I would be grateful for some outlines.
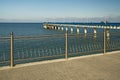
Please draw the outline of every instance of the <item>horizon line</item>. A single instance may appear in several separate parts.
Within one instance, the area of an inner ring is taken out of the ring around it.
[[[51,21],[39,21],[41,22],[35,21],[36,22],[26,21],[22,22],[22,21],[17,22],[13,21],[9,22],[5,21],[7,22],[0,22],[1,23],[103,23],[101,22],[103,21],[99,22],[101,21],[91,22],[86,21],[86,22],[85,21],[83,22],[75,21],[77,22],[70,21],[66,22],[68,21],[55,21],[57,22]],[[113,22],[107,22],[110,23],[120,23],[120,22],[115,22],[111,21]]]

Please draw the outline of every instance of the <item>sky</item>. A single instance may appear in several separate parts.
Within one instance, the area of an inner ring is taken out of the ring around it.
[[[0,22],[98,22],[107,20],[111,22],[120,22],[120,0],[0,0]]]

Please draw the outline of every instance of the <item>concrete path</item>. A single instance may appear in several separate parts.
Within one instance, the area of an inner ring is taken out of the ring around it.
[[[120,53],[115,53],[117,54],[110,54],[98,56],[96,56],[85,58],[74,59],[72,60],[57,62],[44,64],[40,64],[28,66],[21,67],[15,68],[10,69],[0,70],[0,80],[119,80],[120,78]]]

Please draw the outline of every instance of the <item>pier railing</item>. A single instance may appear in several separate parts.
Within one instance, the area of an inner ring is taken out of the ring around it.
[[[77,34],[67,34],[69,33],[61,34],[48,35],[34,36],[14,36],[13,32],[12,34],[11,32],[10,37],[0,37],[0,66],[10,65],[12,67],[16,64],[23,63],[39,61],[55,59],[62,58],[68,59],[70,57],[88,55],[101,53],[105,54],[110,51],[120,50],[120,36],[118,32],[116,33],[110,33],[110,35],[108,38],[106,32],[103,33],[99,33],[95,34],[94,33],[84,34],[85,33]]]

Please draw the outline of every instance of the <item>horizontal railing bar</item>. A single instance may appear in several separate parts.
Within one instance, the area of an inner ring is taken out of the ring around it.
[[[56,37],[60,36],[64,36],[64,34],[56,34],[58,35],[54,34],[50,35],[52,34],[48,35],[44,35],[38,36],[17,36],[13,37],[16,39],[23,38],[36,38],[47,37],[51,37],[54,36],[52,37],[56,36]]]
[[[64,37],[66,35],[62,34],[57,35],[59,34],[56,35],[56,34],[52,35],[47,35],[35,36],[14,36],[14,39],[29,38],[35,38],[48,37]],[[83,36],[85,33],[81,33],[79,34],[68,34],[68,36],[76,36],[74,35],[78,36],[77,35]],[[116,32],[112,32],[109,34],[114,35],[115,34],[120,35],[120,33]],[[0,39],[10,39],[10,37],[0,37]],[[86,33],[87,36],[94,35],[94,33]],[[98,34],[101,34],[103,37],[103,33],[96,33],[96,35],[97,35],[101,36]]]
[[[18,59],[14,61],[18,61],[29,60],[41,59],[46,58],[52,58],[62,56],[66,55],[65,54],[62,54],[58,55],[46,56],[42,57],[30,58]]]
[[[0,63],[9,63],[11,61],[6,60],[8,61],[0,61]]]
[[[103,49],[99,50],[94,50],[90,51],[78,52],[74,53],[76,52],[72,53],[68,53],[70,54],[74,54],[83,53],[89,53],[94,52],[103,51]]]
[[[0,39],[10,39],[10,37],[0,37]]]
[[[116,47],[118,48],[115,48],[105,49],[108,50],[120,49],[120,47]]]

